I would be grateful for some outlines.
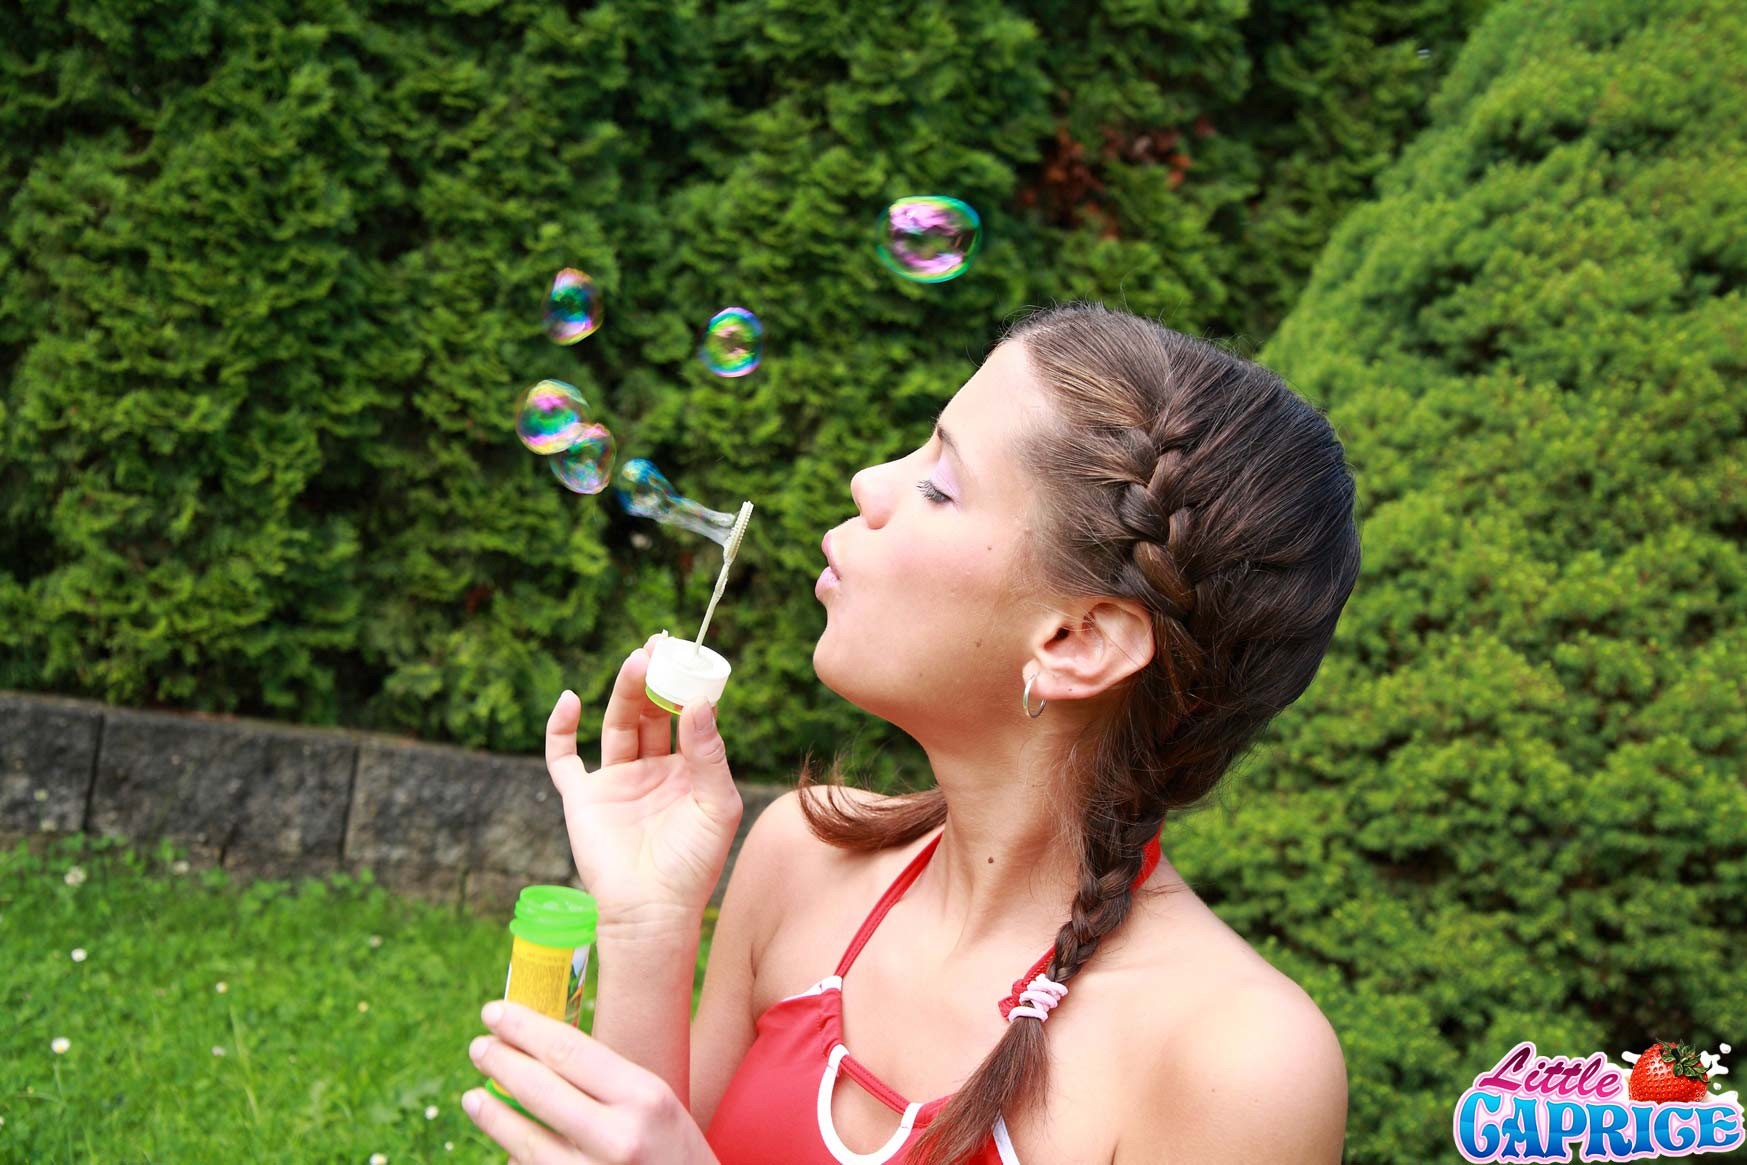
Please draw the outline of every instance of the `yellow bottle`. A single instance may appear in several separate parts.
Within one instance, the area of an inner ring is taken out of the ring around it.
[[[506,978],[504,998],[575,1027],[581,1026],[584,985],[589,955],[596,936],[597,908],[592,896],[572,887],[556,885],[532,885],[521,890],[509,928],[513,936],[510,965]],[[488,1079],[487,1089],[519,1111],[537,1120],[493,1080]]]

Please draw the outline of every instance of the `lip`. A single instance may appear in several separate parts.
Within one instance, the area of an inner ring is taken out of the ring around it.
[[[827,532],[821,542],[821,549],[827,564],[815,584],[815,597],[822,601],[827,593],[836,589],[840,584],[840,578],[830,546],[831,533]]]

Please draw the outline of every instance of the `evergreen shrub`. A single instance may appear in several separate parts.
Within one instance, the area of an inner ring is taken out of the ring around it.
[[[722,713],[741,774],[786,779],[803,752],[851,746],[884,782],[917,777],[909,746],[820,688],[809,659],[823,616],[811,595],[821,533],[850,515],[849,475],[914,444],[1012,312],[1073,295],[1104,297],[1191,330],[1263,339],[1342,211],[1424,121],[1425,100],[1479,8],[1473,0],[1370,0],[1364,3],[1067,3],[622,0],[597,4],[85,0],[0,6],[0,687],[385,729],[477,746],[531,751],[561,687],[598,708],[622,657],[658,628],[693,633],[721,562],[715,546],[626,517],[609,499],[571,496],[511,434],[518,391],[546,375],[577,383],[618,436],[620,457],[651,456],[684,493],[725,511],[750,498],[759,508],[710,638],[738,667]],[[972,273],[947,285],[908,286],[873,261],[872,220],[891,198],[923,191],[963,196],[983,213],[989,241]],[[692,356],[704,320],[736,302],[759,312],[769,330],[764,368],[740,382],[712,378]],[[604,327],[571,349],[542,334],[542,296],[564,265],[586,268],[605,292]]]
[[[1474,33],[1432,102],[1432,125],[1379,180],[1380,195],[1341,223],[1295,309],[1260,356],[1310,398],[1327,404],[1358,480],[1366,566],[1318,681],[1243,766],[1218,807],[1165,826],[1166,850],[1220,913],[1311,992],[1342,1037],[1350,1075],[1350,1163],[1455,1160],[1450,1125],[1461,1092],[1522,1039],[1549,1055],[1640,1052],[1659,1036],[1736,1049],[1721,1089],[1736,1088],[1747,1035],[1747,981],[1741,973],[1747,897],[1747,233],[1747,9],[1725,2],[1576,4],[1510,4],[1494,9]]]

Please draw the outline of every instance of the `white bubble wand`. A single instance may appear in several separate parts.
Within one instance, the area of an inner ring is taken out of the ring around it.
[[[694,655],[701,659],[703,640],[717,604],[722,596],[730,568],[735,558],[753,509],[753,504],[746,500],[741,506],[732,529],[724,543],[724,560],[699,631],[694,642]]]

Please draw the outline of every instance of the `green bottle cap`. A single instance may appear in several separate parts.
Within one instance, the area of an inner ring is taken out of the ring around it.
[[[569,886],[540,884],[524,887],[518,897],[513,920],[509,925],[512,934],[526,941],[553,948],[573,948],[594,943],[596,934],[597,906],[592,896],[583,891]]]

